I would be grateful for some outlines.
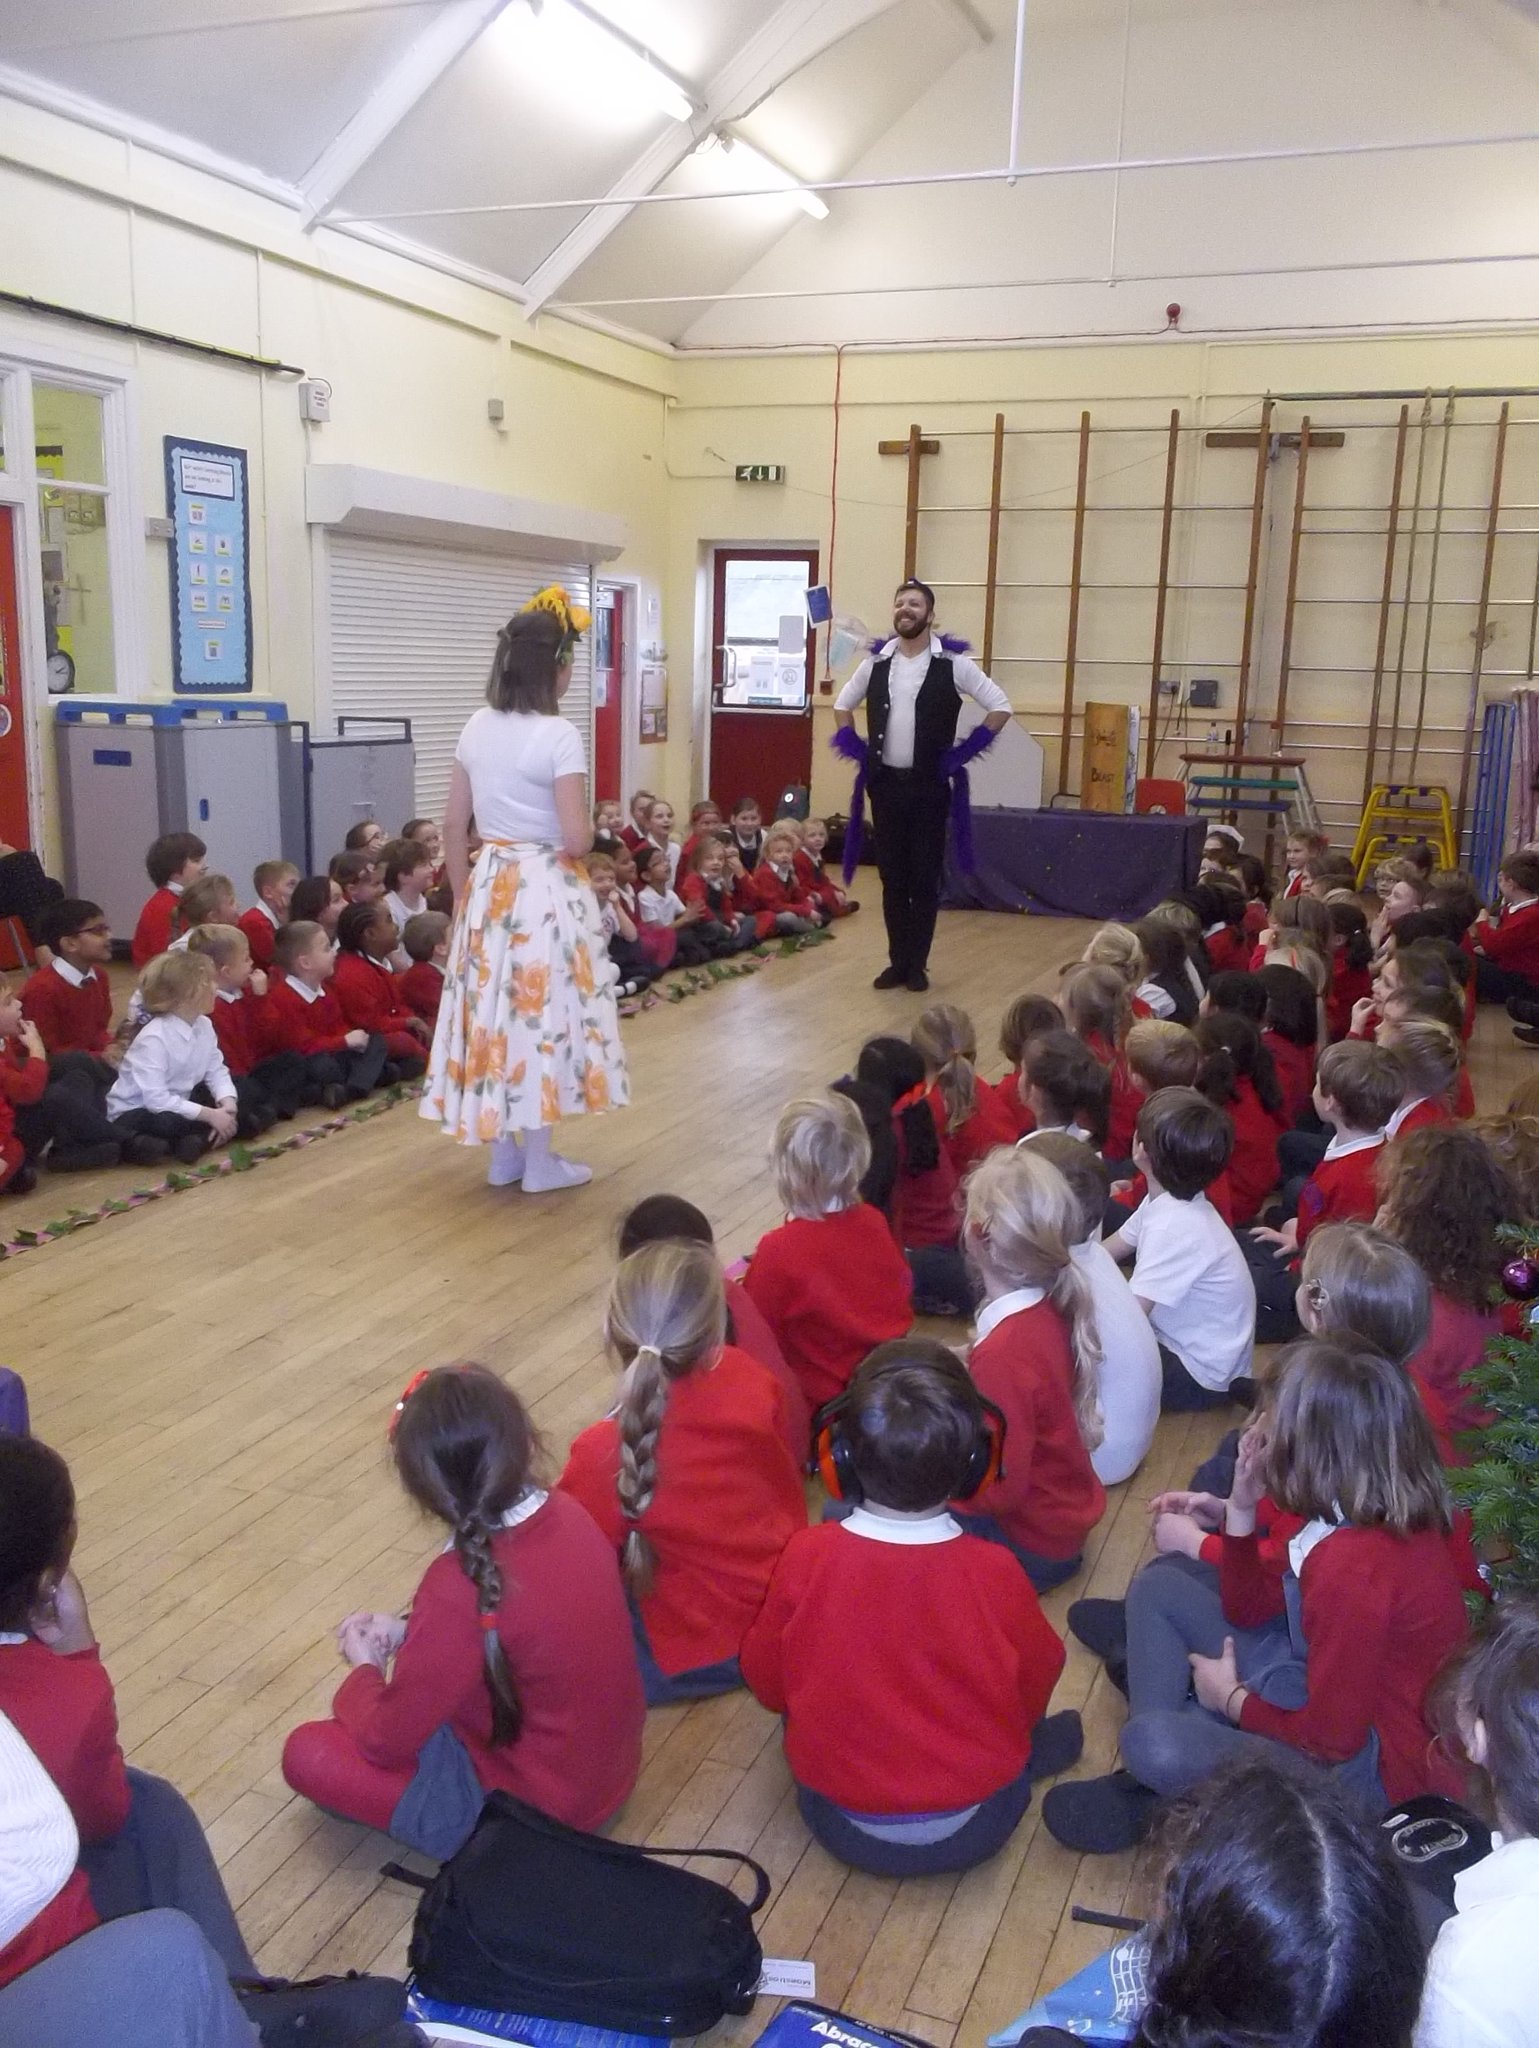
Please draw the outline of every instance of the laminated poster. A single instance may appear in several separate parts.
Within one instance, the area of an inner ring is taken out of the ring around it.
[[[168,512],[173,524],[171,574],[173,690],[188,694],[235,694],[253,690],[252,625],[249,574],[249,530],[246,450],[167,436],[164,441]]]

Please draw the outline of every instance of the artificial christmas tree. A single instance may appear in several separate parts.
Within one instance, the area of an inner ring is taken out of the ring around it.
[[[1495,1338],[1468,1382],[1492,1414],[1492,1421],[1470,1440],[1475,1462],[1451,1475],[1456,1497],[1471,1510],[1477,1546],[1488,1561],[1497,1590],[1539,1593],[1539,1332],[1529,1311],[1521,1336]],[[1528,1303],[1539,1293],[1539,1225],[1506,1232],[1514,1253],[1503,1273],[1503,1285],[1511,1298]]]

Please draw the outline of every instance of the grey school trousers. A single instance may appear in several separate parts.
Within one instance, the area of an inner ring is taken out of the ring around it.
[[[154,1909],[109,1922],[88,1933],[0,1989],[0,2043],[5,2048],[161,2048],[259,2048],[258,2028],[244,2015],[229,1985],[224,1964],[194,1923],[181,1912]]]

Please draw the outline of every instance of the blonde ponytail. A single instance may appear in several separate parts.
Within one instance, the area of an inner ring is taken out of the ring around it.
[[[1069,1253],[1081,1234],[1083,1219],[1073,1189],[1055,1166],[1027,1146],[1017,1149],[999,1148],[987,1155],[967,1180],[964,1234],[979,1260],[1014,1287],[1042,1289],[1064,1320],[1074,1357],[1073,1400],[1081,1435],[1089,1451],[1098,1447],[1104,1435],[1099,1386],[1102,1349],[1089,1287]]]
[[[620,1564],[628,1588],[638,1600],[649,1592],[656,1569],[656,1553],[639,1525],[654,1501],[658,1481],[657,1448],[671,1383],[714,1361],[725,1339],[727,1317],[721,1269],[711,1246],[663,1240],[642,1246],[620,1262],[613,1285],[605,1325],[605,1340],[626,1371],[617,1417],[620,1443],[619,1500],[628,1530]]]
[[[964,1011],[954,1005],[942,1004],[925,1009],[913,1028],[910,1040],[936,1082],[946,1113],[946,1129],[948,1133],[960,1128],[975,1113],[977,1043],[973,1023]]]

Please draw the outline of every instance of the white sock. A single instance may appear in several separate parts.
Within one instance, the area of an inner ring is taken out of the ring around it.
[[[525,1161],[523,1184],[526,1192],[540,1193],[583,1185],[592,1179],[591,1168],[563,1157],[552,1150],[550,1126],[543,1126],[523,1133]]]
[[[525,1149],[522,1139],[516,1135],[500,1137],[493,1141],[487,1180],[488,1186],[499,1187],[513,1185],[523,1180],[525,1172]]]

